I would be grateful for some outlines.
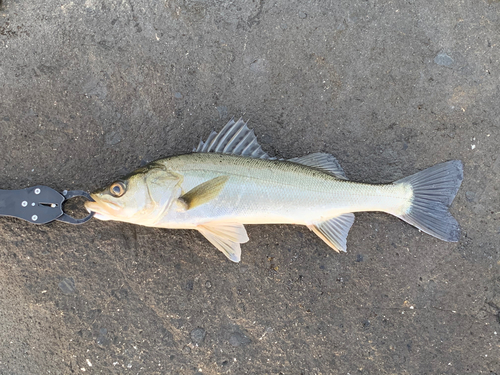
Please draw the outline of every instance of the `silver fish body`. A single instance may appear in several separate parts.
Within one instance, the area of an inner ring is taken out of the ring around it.
[[[397,216],[424,231],[446,241],[457,241],[460,233],[458,223],[447,211],[463,179],[462,164],[457,160],[442,163],[391,184],[375,185],[348,181],[341,167],[333,156],[322,152],[288,160],[273,160],[259,146],[255,137],[242,120],[230,121],[221,132],[211,134],[207,142],[200,142],[194,153],[158,160],[92,195],[96,202],[87,202],[87,210],[96,212],[96,217],[105,220],[116,220],[155,227],[197,229],[232,261],[239,261],[241,252],[240,244],[249,240],[243,224],[305,224],[336,251],[345,251],[347,234],[354,220],[353,212],[368,211],[381,211]]]
[[[287,161],[255,159],[223,154],[188,154],[157,161],[159,163],[183,176],[180,186],[182,194],[205,182],[220,176],[229,176],[221,193],[211,201],[187,211],[171,209],[165,211],[165,215],[151,225],[168,228],[181,228],[194,227],[208,221],[236,222],[242,224],[296,224],[311,225],[319,220],[335,217],[345,213],[364,211],[383,211],[393,213],[400,213],[405,209],[411,196],[411,189],[406,185],[374,185],[357,183],[343,180],[319,170],[299,164]]]

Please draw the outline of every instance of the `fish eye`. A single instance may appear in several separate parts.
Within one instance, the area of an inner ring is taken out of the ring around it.
[[[110,187],[110,193],[115,197],[120,197],[125,193],[126,189],[125,184],[122,182],[114,182]]]

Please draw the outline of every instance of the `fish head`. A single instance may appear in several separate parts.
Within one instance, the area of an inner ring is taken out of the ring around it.
[[[97,219],[104,220],[112,220],[144,225],[153,225],[155,220],[177,196],[175,193],[178,189],[174,188],[179,184],[179,177],[174,175],[168,171],[160,164],[152,163],[139,169],[128,175],[115,181],[110,185],[96,191],[91,194],[95,202],[88,201],[84,204],[88,212],[94,212]]]

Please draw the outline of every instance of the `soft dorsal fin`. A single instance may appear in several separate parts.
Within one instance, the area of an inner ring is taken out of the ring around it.
[[[326,243],[337,252],[341,251],[346,252],[346,241],[348,233],[354,221],[355,217],[353,213],[346,213],[322,222],[315,223],[308,225],[308,228],[316,234]]]
[[[203,183],[195,187],[180,197],[179,196],[179,201],[185,205],[185,209],[188,210],[203,204],[217,197],[224,187],[228,179],[228,176],[219,176]]]
[[[263,151],[257,140],[253,130],[251,130],[247,127],[247,123],[240,118],[236,123],[232,118],[219,133],[213,131],[204,143],[201,139],[197,147],[192,152],[209,153],[207,152],[221,153],[244,156],[265,159],[270,159],[269,155]]]
[[[313,167],[320,170],[332,175],[340,179],[348,180],[343,169],[342,168],[339,163],[333,155],[326,153],[314,153],[308,155],[287,160],[291,162]]]
[[[198,226],[197,228],[200,233],[229,259],[234,262],[239,262],[241,257],[241,249],[240,244],[248,241],[249,239],[246,230],[242,224],[235,223],[215,222],[211,222]]]

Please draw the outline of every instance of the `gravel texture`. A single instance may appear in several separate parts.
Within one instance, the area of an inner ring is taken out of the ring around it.
[[[18,189],[43,183],[56,189],[95,189],[156,158],[188,152],[213,129],[220,129],[232,116],[248,118],[266,152],[284,159],[315,152],[330,152],[337,157],[352,181],[389,182],[448,159],[462,159],[465,179],[451,210],[464,229],[460,243],[443,243],[397,219],[383,214],[359,214],[348,238],[348,253],[337,255],[304,226],[248,226],[250,242],[244,245],[241,264],[232,264],[199,234],[188,230],[165,230],[94,220],[78,227],[56,222],[41,227],[13,218],[0,218],[0,374],[489,374],[500,373],[500,158],[499,154],[500,4],[498,0],[389,1],[203,0],[54,0],[38,1],[2,0],[0,10],[0,189]]]

